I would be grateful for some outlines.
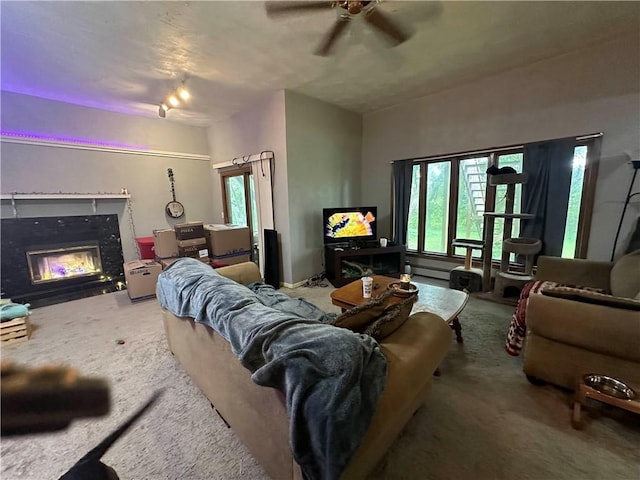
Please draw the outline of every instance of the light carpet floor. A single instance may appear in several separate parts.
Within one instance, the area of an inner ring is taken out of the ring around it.
[[[31,319],[36,328],[30,341],[2,349],[2,358],[31,366],[61,362],[78,368],[83,374],[106,377],[112,385],[113,412],[105,418],[75,422],[65,432],[1,439],[1,479],[37,480],[56,479],[158,388],[167,388],[160,402],[104,456],[104,462],[114,467],[122,479],[266,479],[264,471],[216,414],[167,349],[159,308],[155,300],[132,304],[124,291],[33,310]],[[474,479],[567,480],[590,479],[636,480],[640,478],[640,416],[596,403],[591,406],[582,431],[573,430],[570,424],[571,394],[551,386],[537,387],[529,384],[521,370],[521,359],[508,356],[503,347],[512,307],[472,298],[460,317],[465,344],[457,345],[452,331],[451,349],[441,366],[442,376],[434,378],[431,394],[374,472],[372,479],[399,479],[459,480]],[[283,291],[306,298],[327,311],[337,311],[328,298],[332,287],[301,288]],[[117,339],[125,339],[125,345],[116,345]]]

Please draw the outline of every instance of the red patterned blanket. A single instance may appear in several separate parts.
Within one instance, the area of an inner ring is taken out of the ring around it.
[[[522,348],[526,332],[526,311],[529,298],[531,294],[540,294],[541,288],[556,286],[558,283],[547,281],[533,281],[526,284],[522,290],[514,314],[513,314],[505,345],[507,353],[513,356],[518,356]]]

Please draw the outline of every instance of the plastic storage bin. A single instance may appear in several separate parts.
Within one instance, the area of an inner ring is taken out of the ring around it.
[[[154,246],[154,237],[140,237],[136,238],[140,251],[140,255],[141,259],[151,259],[151,260],[155,259]]]

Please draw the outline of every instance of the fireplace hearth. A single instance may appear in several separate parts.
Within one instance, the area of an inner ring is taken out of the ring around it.
[[[42,306],[113,291],[121,289],[124,279],[122,249],[117,215],[101,215],[2,219],[1,252],[1,273],[2,297],[20,303],[29,303],[34,307]]]

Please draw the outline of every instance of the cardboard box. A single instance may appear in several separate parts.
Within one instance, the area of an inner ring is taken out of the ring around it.
[[[204,258],[209,256],[209,252],[207,246],[206,238],[202,237],[198,238],[186,240],[177,240],[179,256],[183,257]]]
[[[131,300],[153,297],[156,293],[156,285],[158,277],[162,270],[160,263],[150,260],[136,260],[124,263],[124,271],[128,294]]]
[[[201,238],[205,236],[203,222],[188,222],[186,223],[176,224],[174,228],[177,240],[185,240],[197,238]]]
[[[215,261],[224,263],[230,265],[250,260],[252,251],[252,241],[251,233],[248,227],[234,225],[210,224],[204,227],[210,257]]]
[[[156,257],[161,259],[166,258],[178,257],[178,246],[174,229],[158,229],[153,231],[154,247],[154,252]]]

